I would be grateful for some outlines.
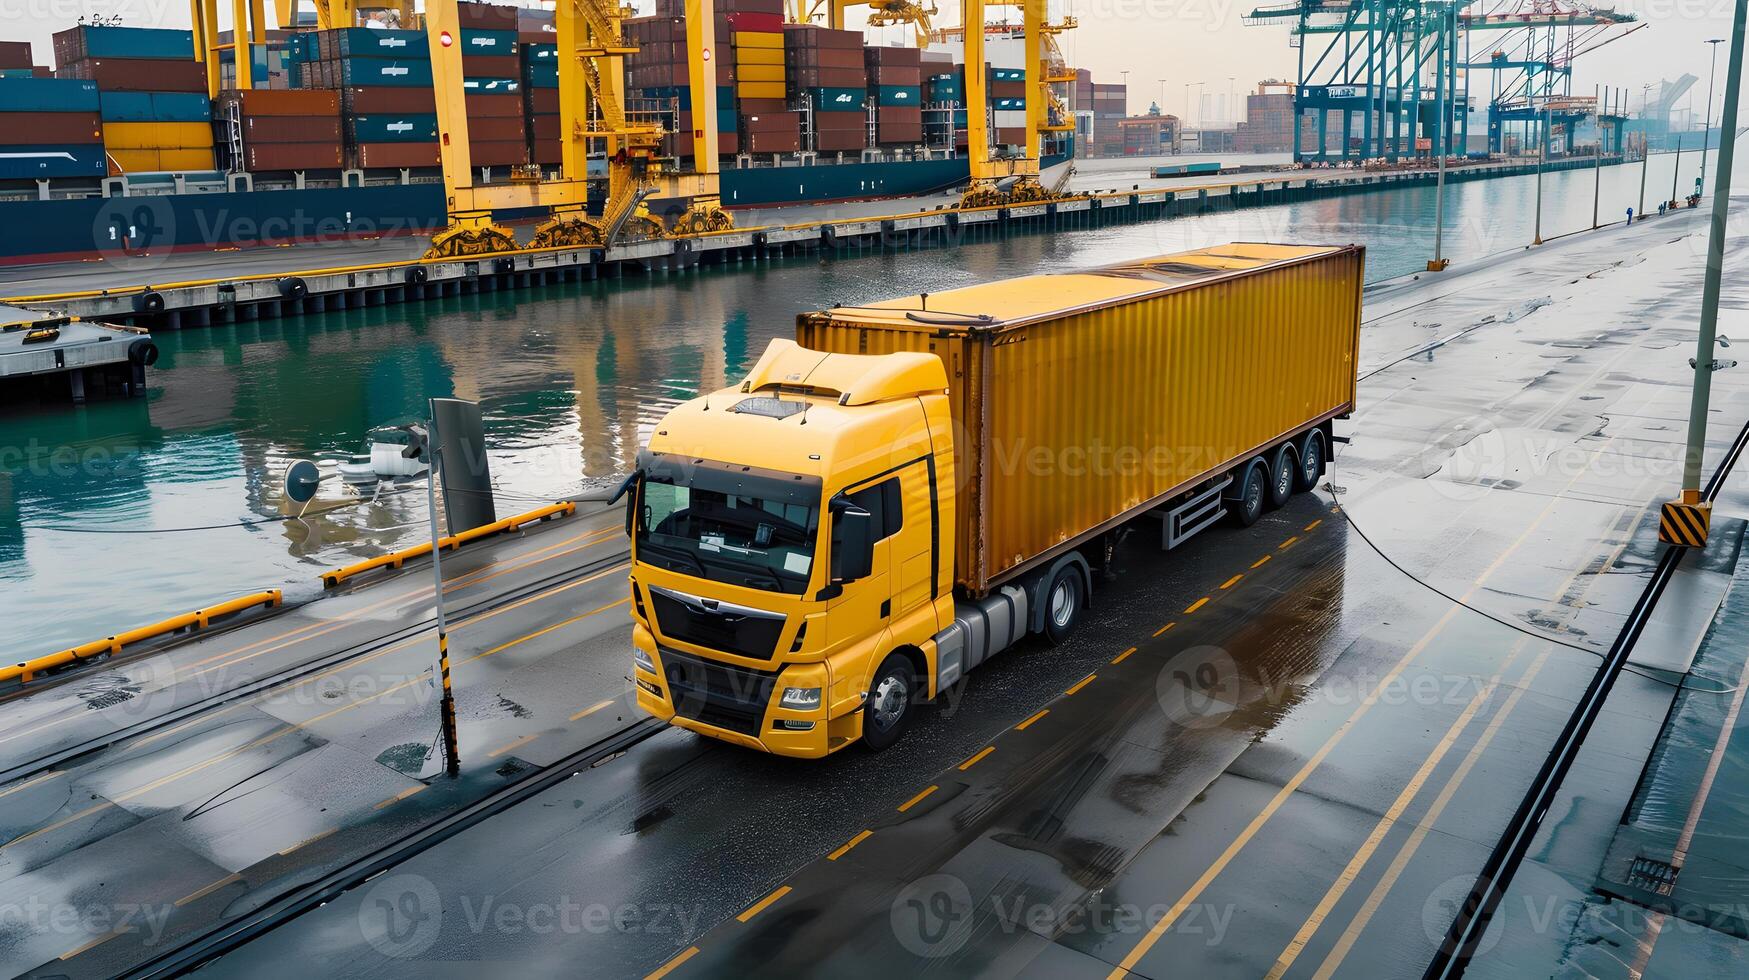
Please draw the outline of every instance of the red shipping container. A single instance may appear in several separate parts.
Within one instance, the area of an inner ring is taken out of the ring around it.
[[[919,49],[906,47],[880,46],[869,46],[864,49],[867,62],[872,65],[899,67],[918,67],[921,63]]]
[[[860,32],[848,30],[835,30],[812,24],[785,24],[785,48],[819,48],[859,50],[863,47],[864,38]]]
[[[233,90],[220,93],[220,105],[239,106],[244,117],[289,117],[338,116],[340,112],[340,93],[333,90],[278,90],[257,89],[245,91]]]
[[[920,106],[900,107],[883,106],[877,108],[877,124],[883,126],[891,124],[922,124],[922,110]]]
[[[525,89],[526,99],[531,114],[557,114],[560,110],[560,94],[559,89],[531,88]]]
[[[847,69],[792,67],[787,69],[787,77],[792,89],[829,88],[867,88],[868,74],[864,68]]]
[[[521,59],[515,55],[475,55],[462,57],[463,73],[468,77],[483,78],[518,78],[521,72]]]
[[[744,132],[742,136],[748,153],[792,153],[800,150],[800,138],[798,132],[779,133],[775,132]]]
[[[34,67],[31,43],[27,41],[0,41],[0,69],[26,69]]]
[[[546,165],[556,166],[562,164],[562,146],[556,138],[551,140],[538,140],[534,142],[531,162]]]
[[[401,87],[355,87],[341,90],[341,97],[347,111],[356,115],[389,114],[430,114],[436,112],[435,94],[431,88]]]
[[[520,118],[523,114],[522,98],[517,94],[497,94],[483,95],[469,94],[464,96],[466,113],[469,119],[513,117]]]
[[[126,91],[206,93],[207,87],[204,66],[192,60],[185,61],[141,59],[85,59],[62,65],[57,72],[58,77],[92,80],[97,82],[100,90],[116,92]]]
[[[727,13],[727,22],[734,31],[762,33],[781,33],[784,27],[782,13],[772,13],[738,10]]]
[[[678,157],[694,157],[694,142],[691,134],[675,134],[665,139],[663,151],[666,155]],[[735,133],[718,133],[718,156],[733,156],[738,152],[739,140]]]
[[[512,141],[478,141],[470,140],[469,151],[472,167],[491,166],[510,166],[527,164],[529,160],[527,144],[520,140]]]
[[[98,113],[62,112],[0,112],[0,146],[63,144],[90,145],[103,143],[101,120]]]
[[[825,68],[865,70],[868,65],[857,49],[818,48],[786,48],[786,64],[796,68]]]
[[[874,65],[870,64],[868,71],[870,84],[881,85],[919,86],[922,82],[922,69],[917,66]]]
[[[987,83],[987,97],[992,98],[1024,98],[1027,93],[1027,83],[1023,81],[992,81]]]
[[[1025,141],[1025,127],[1005,127],[995,129],[995,140],[998,144],[1007,145],[1022,145]]]
[[[363,143],[352,147],[352,160],[355,167],[365,169],[433,168],[441,166],[441,157],[438,142],[423,143]]]
[[[799,131],[801,114],[797,112],[779,112],[754,115],[744,115],[740,117],[741,130],[743,134],[764,133],[786,133]]]
[[[463,2],[457,4],[458,25],[464,29],[479,30],[518,30],[518,8],[490,3],[475,3]]]
[[[787,100],[781,99],[757,98],[745,98],[737,100],[740,114],[744,116],[768,113],[781,113],[789,109]]]
[[[525,123],[523,117],[498,117],[469,119],[468,130],[470,141],[488,143],[510,141],[523,142],[526,136]]]
[[[815,136],[815,149],[820,152],[858,151],[866,147],[866,136],[861,129],[847,131],[822,131]]]
[[[341,130],[339,117],[250,116],[244,119],[242,125],[245,141],[248,145],[273,143],[292,144],[296,143],[341,145]]]
[[[294,143],[270,144],[250,144],[245,147],[245,165],[248,170],[257,172],[278,171],[335,170],[342,168],[343,154],[341,145],[300,144]]]
[[[556,145],[561,136],[561,129],[559,117],[553,114],[530,115],[529,119],[531,136],[535,141],[552,141]]]
[[[877,142],[884,145],[922,143],[922,124],[891,124],[877,127]]]

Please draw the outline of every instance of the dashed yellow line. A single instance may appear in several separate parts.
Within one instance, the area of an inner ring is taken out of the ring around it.
[[[120,933],[112,931],[89,941],[82,945],[61,955],[59,959],[63,961],[69,960],[115,937]]]
[[[1288,539],[1278,546],[1278,550],[1284,550],[1292,546],[1301,539],[1297,536],[1293,536]]]
[[[959,765],[958,769],[961,771],[967,770],[996,750],[994,746],[988,746],[971,757]]]
[[[1209,602],[1209,598],[1205,596],[1197,600],[1184,610],[1185,615],[1192,614]]]
[[[384,809],[422,791],[428,787],[422,784],[407,789],[389,799],[376,804],[374,808],[378,810]]]
[[[836,861],[873,834],[872,830],[865,829],[857,834],[846,843],[828,855],[826,859],[830,861]]]
[[[1050,709],[1046,708],[1041,710],[1015,726],[1015,730],[1020,731],[1024,730],[1050,713]]]
[[[1229,589],[1244,578],[1244,574],[1240,573],[1233,576],[1224,582],[1219,588],[1223,590]]]
[[[539,737],[539,734],[532,734],[520,738],[497,749],[488,753],[488,758],[495,758],[501,756],[533,741]]]
[[[568,720],[574,722],[591,715],[609,706],[615,702],[611,699],[608,699],[583,709],[570,716]]]
[[[737,922],[746,923],[793,890],[790,886],[785,885],[780,887],[770,894],[737,916]]]
[[[1250,568],[1254,570],[1260,567],[1271,560],[1272,556],[1267,554],[1266,554],[1251,565]]]
[[[231,883],[241,880],[241,874],[233,873],[177,900],[173,903],[177,907],[181,907],[191,903],[222,888]]]
[[[1156,637],[1162,635],[1173,628],[1177,624],[1174,622],[1169,622],[1163,626],[1152,635]]]
[[[335,827],[302,840],[278,852],[280,856],[286,856],[300,849],[337,832],[339,828]]]
[[[1303,530],[1307,532],[1312,531],[1322,524],[1322,519],[1318,519],[1305,526]]]
[[[0,790],[0,797],[4,797],[65,774],[65,771],[53,771],[44,773],[4,790]]]
[[[1075,694],[1090,683],[1097,677],[1096,673],[1087,676],[1065,691],[1065,696],[1071,696]]]
[[[1137,647],[1132,647],[1125,650],[1109,662],[1113,665],[1118,665],[1132,655],[1137,652]]]
[[[657,970],[647,975],[645,980],[660,980],[688,960],[699,953],[699,948],[694,946],[687,949],[670,960]]]
[[[932,784],[928,787],[909,800],[897,807],[898,812],[905,812],[927,797],[938,789],[937,785]]]

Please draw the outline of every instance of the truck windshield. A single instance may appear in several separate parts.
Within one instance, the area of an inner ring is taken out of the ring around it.
[[[799,485],[799,478],[780,479],[751,475],[738,466],[733,473],[714,466],[670,467],[647,467],[636,536],[639,560],[694,576],[763,590],[799,594],[806,588],[812,568],[818,525],[819,484]]]

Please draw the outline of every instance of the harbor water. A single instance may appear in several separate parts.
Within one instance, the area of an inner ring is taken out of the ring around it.
[[[627,465],[648,428],[676,402],[739,379],[771,338],[791,335],[796,313],[1037,272],[1061,271],[1233,240],[1366,244],[1369,282],[1414,273],[1431,257],[1436,192],[1430,187],[1373,192],[1258,209],[1052,233],[1023,233],[951,247],[845,252],[667,276],[611,280],[158,334],[148,398],[75,405],[0,406],[0,622],[7,623],[0,658],[22,660],[248,591],[282,587],[291,601],[317,594],[319,571],[419,542],[427,534],[424,486],[411,484],[311,518],[285,520],[278,505],[283,470],[290,460],[355,453],[371,427],[414,420],[430,395],[474,399],[482,403],[501,517],[604,484]],[[1454,265],[1526,246],[1536,231],[1537,178],[1527,176],[1456,183],[1446,190],[1445,252]],[[1599,223],[1620,223],[1641,198],[1642,165],[1550,173],[1542,179],[1544,237],[1590,229],[1595,188]],[[1699,168],[1699,154],[1687,152],[1676,176],[1674,155],[1655,155],[1645,168],[1645,198],[1652,210],[1670,195],[1673,174],[1685,194]],[[1124,184],[1142,181],[1144,168],[1130,176],[1101,163],[1100,179]]]

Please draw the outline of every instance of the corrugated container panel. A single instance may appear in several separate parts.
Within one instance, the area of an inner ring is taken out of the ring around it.
[[[100,111],[105,122],[201,122],[211,120],[211,104],[206,95],[201,93],[167,92],[119,92],[107,91],[100,94]]]
[[[0,111],[17,112],[90,112],[101,111],[98,86],[93,81],[65,78],[0,78]]]
[[[307,117],[266,115],[243,117],[242,130],[247,145],[268,144],[329,144],[338,147],[341,141],[341,122],[338,116],[319,116]]]
[[[477,55],[492,56],[515,56],[518,51],[517,31],[512,30],[462,30],[462,52],[464,57]]]
[[[38,145],[102,144],[101,120],[98,114],[89,112],[71,113],[32,112],[27,113],[0,112],[0,145],[10,146],[19,143]]]
[[[80,60],[63,64],[57,71],[57,77],[93,80],[101,90],[108,91],[206,93],[207,81],[204,66],[193,61],[105,58]]]
[[[250,143],[245,146],[246,168],[252,171],[338,170],[342,165],[342,146],[337,142],[331,145],[307,143]]]
[[[211,148],[214,142],[211,122],[199,123],[124,122],[103,124],[103,141],[109,150],[156,149],[180,149]]]
[[[797,341],[812,349],[849,353],[934,351],[947,366],[957,442],[956,479],[967,492],[958,511],[956,581],[978,595],[1102,531],[1164,502],[1311,424],[1353,410],[1364,254],[1362,247],[1230,244],[1081,273],[1029,277],[933,294],[929,309],[950,311],[922,324],[905,316],[921,309],[916,297],[876,305],[898,311],[844,310],[798,317]],[[981,313],[995,318],[988,325],[967,323]]]
[[[387,114],[383,115],[359,115],[348,118],[346,124],[347,138],[356,143],[432,142],[438,138],[438,120],[436,114]]]
[[[396,30],[361,28],[341,28],[317,33],[317,50],[320,57],[331,59],[347,57],[366,57],[408,60],[429,60],[429,42],[425,32],[413,30]]]
[[[287,116],[292,117],[328,116],[338,117],[340,110],[340,94],[334,90],[255,90],[221,92],[221,103],[239,106],[243,115],[251,117]]]
[[[214,155],[212,149],[184,148],[156,149],[120,149],[110,148],[107,153],[110,164],[109,171],[111,175],[127,173],[207,171],[216,169]]]
[[[37,179],[104,176],[108,171],[103,147],[99,144],[65,144],[56,146],[30,145],[9,145],[4,156],[0,156],[0,179]]]
[[[12,70],[17,69],[32,69],[34,65],[31,42],[27,41],[10,41],[0,41],[0,69]]]
[[[113,26],[82,25],[53,34],[52,44],[57,64],[63,65],[70,62],[88,58],[162,59],[192,59],[194,55],[192,31]]]

